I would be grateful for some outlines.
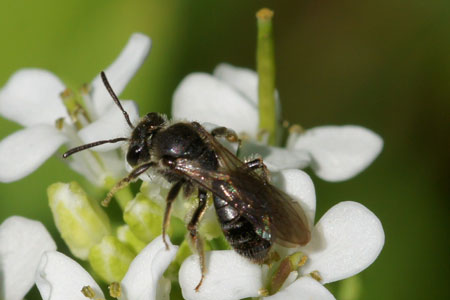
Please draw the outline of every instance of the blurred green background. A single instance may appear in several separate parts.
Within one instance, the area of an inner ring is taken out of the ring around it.
[[[449,184],[450,40],[450,0],[441,0],[291,1],[212,1],[208,0],[122,1],[90,1],[84,0],[48,1],[1,0],[0,5],[0,86],[4,85],[13,71],[25,67],[37,67],[51,70],[73,88],[89,81],[113,60],[125,44],[132,32],[141,31],[153,38],[153,49],[149,58],[120,98],[137,100],[142,113],[150,111],[169,112],[172,93],[182,78],[192,71],[211,72],[217,63],[224,62],[251,68],[255,68],[255,11],[264,6],[274,9],[277,71],[277,84],[284,108],[284,118],[307,128],[327,124],[358,124],[374,130],[384,138],[385,146],[381,156],[361,175],[344,183],[327,183],[313,176],[318,198],[318,218],[329,208],[340,201],[351,200],[363,203],[382,220],[386,236],[386,244],[380,256],[373,265],[361,274],[363,285],[362,299],[449,299]],[[69,181],[81,178],[54,157],[36,172],[18,182],[0,185],[0,222],[14,214],[40,220],[57,237],[46,199],[46,186],[56,181]],[[1,119],[0,124],[0,139],[20,128],[17,124]],[[28,299],[39,299],[34,291]]]

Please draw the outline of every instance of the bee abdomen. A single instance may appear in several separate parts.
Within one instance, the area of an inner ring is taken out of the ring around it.
[[[253,225],[233,207],[227,204],[223,205],[225,201],[217,197],[214,197],[214,203],[216,208],[216,212],[224,234],[230,244],[235,251],[241,255],[255,262],[262,263],[266,257],[272,244],[270,240],[264,239],[257,233]]]

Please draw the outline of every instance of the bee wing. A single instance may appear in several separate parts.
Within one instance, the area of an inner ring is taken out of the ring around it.
[[[277,238],[277,242],[286,247],[294,247],[300,245],[302,246],[307,244],[311,240],[311,235],[308,221],[305,213],[299,203],[294,200],[288,195],[271,184],[269,195],[266,200],[269,202],[272,226],[272,233]]]
[[[266,181],[254,171],[246,169],[244,164],[241,162],[242,167],[231,169],[215,171],[206,170],[202,168],[195,162],[189,160],[181,159],[176,162],[175,169],[183,173],[200,185],[228,203],[237,210],[241,216],[245,216],[253,225],[255,229],[263,233],[270,233],[271,239],[287,247],[294,247],[300,245],[304,245],[308,243],[311,235],[306,216],[300,205],[289,196]],[[228,162],[227,157],[223,161]]]

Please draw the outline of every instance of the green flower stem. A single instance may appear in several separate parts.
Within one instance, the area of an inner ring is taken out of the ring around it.
[[[338,291],[338,295],[337,299],[348,300],[357,300],[361,298],[362,285],[362,281],[360,277],[357,275],[352,277],[351,277],[344,280],[340,282]]]
[[[259,127],[262,133],[268,134],[268,140],[269,144],[274,145],[276,140],[275,138],[276,126],[275,80],[275,66],[274,51],[273,28],[272,24],[273,12],[267,8],[263,8],[256,13],[257,21],[258,33],[257,42],[257,68],[258,76],[259,120]]]

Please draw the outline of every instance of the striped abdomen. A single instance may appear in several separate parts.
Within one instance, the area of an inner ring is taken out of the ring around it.
[[[256,230],[252,223],[243,216],[239,214],[238,210],[225,201],[214,195],[214,204],[218,218],[225,236],[232,247],[237,253],[246,257],[255,262],[262,263],[266,257],[270,249],[272,243],[270,237],[271,236],[264,238],[256,232]]]

